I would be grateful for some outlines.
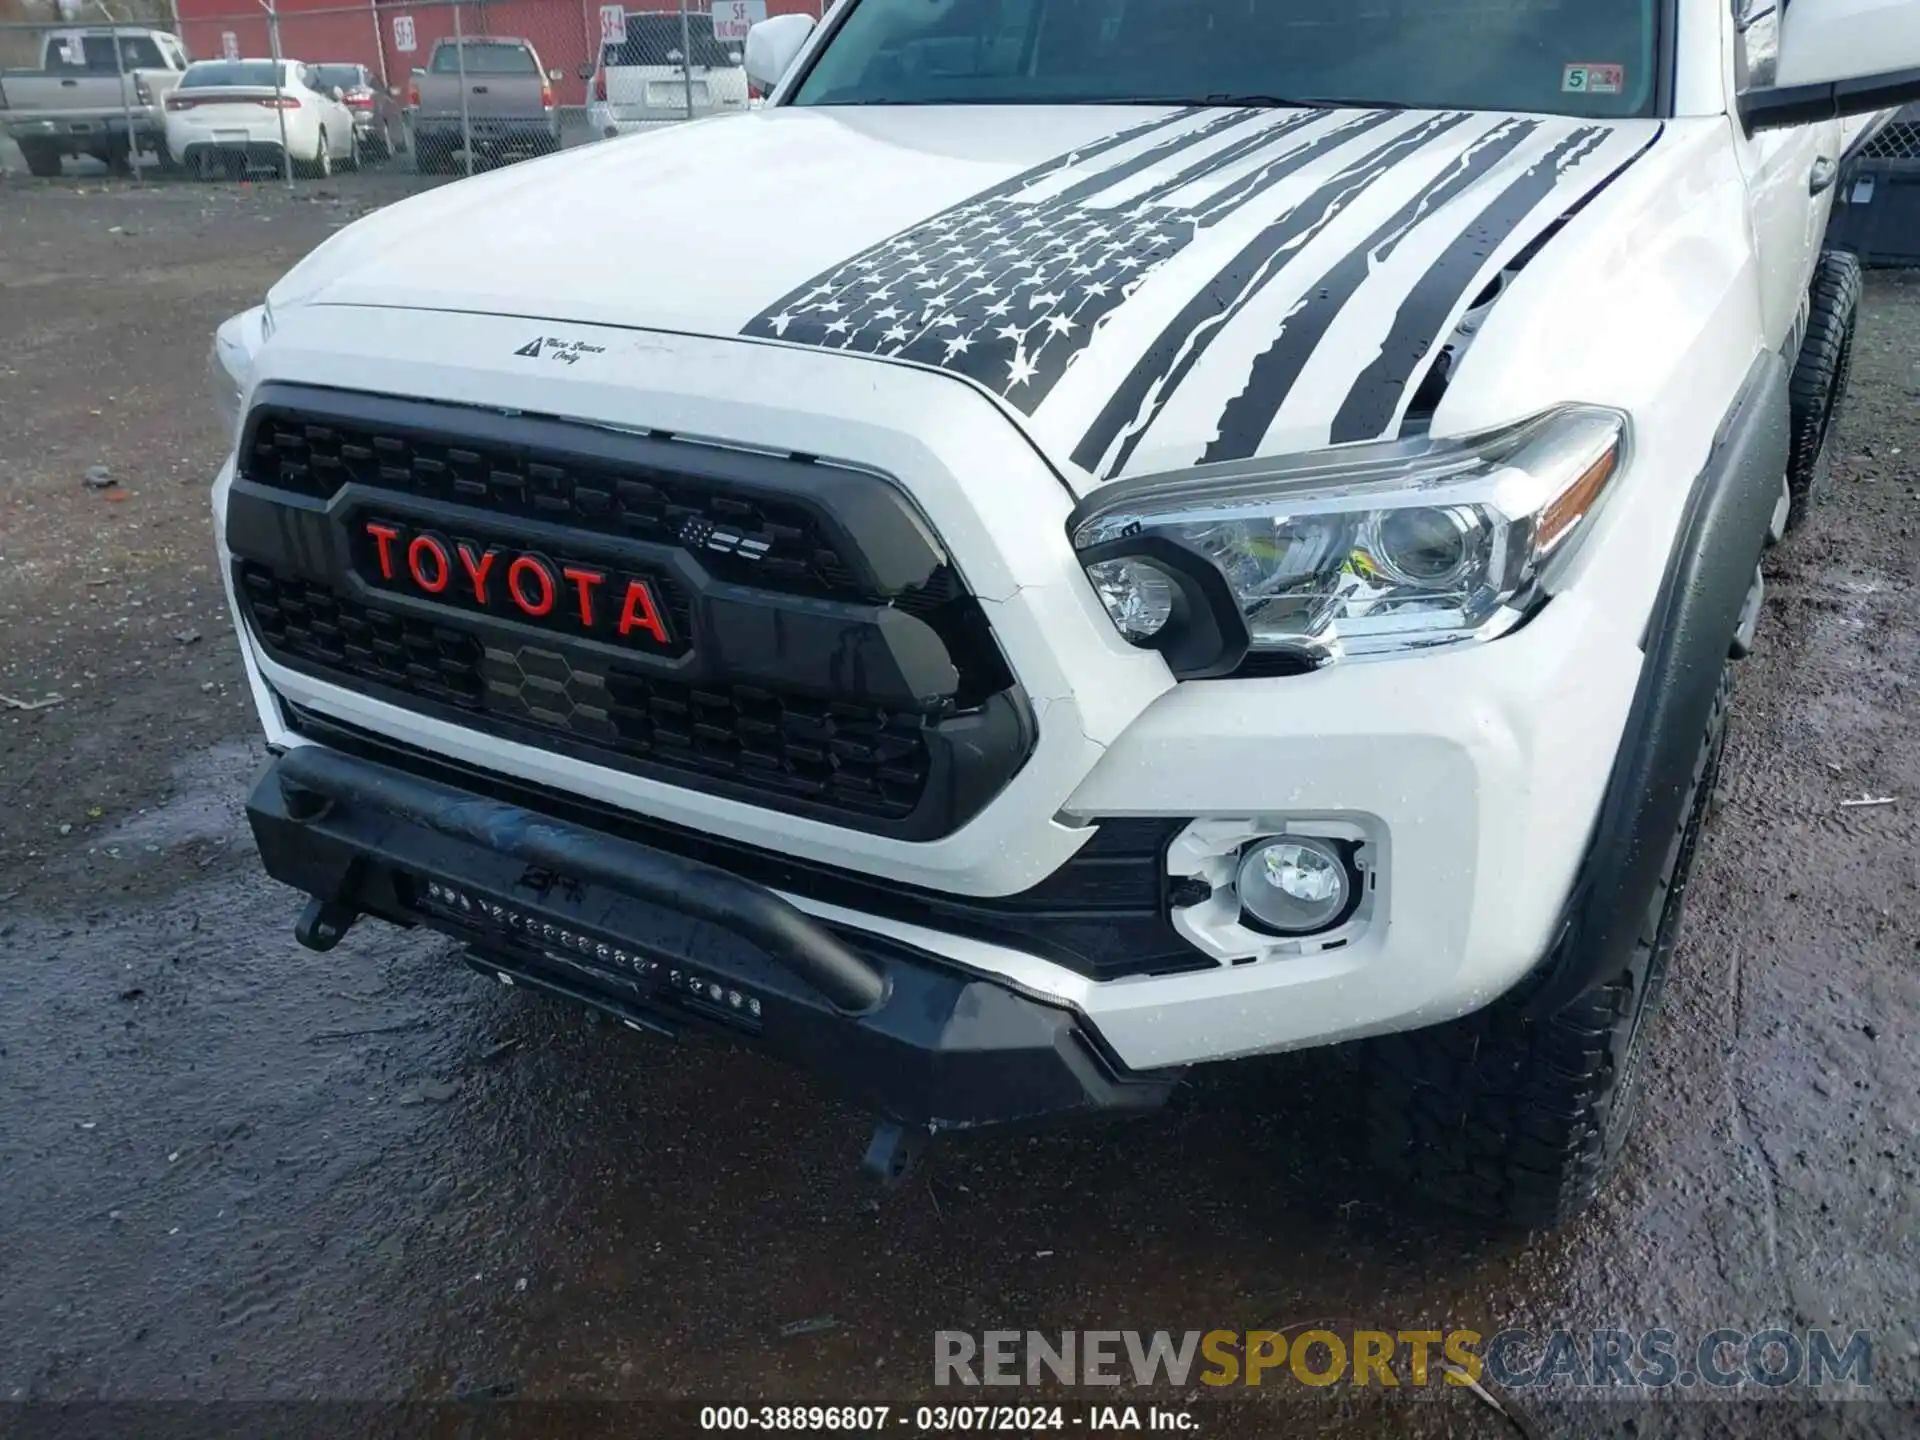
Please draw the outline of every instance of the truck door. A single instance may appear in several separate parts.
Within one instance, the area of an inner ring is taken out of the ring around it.
[[[1837,183],[1842,125],[1836,120],[1736,136],[1751,197],[1751,213],[1761,270],[1762,301],[1769,345],[1780,346],[1797,333],[1801,310],[1824,237]],[[1772,85],[1777,61],[1780,14],[1786,0],[1732,0],[1734,92]]]

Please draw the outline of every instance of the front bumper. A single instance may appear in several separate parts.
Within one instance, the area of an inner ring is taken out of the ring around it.
[[[1163,1103],[1176,1076],[1131,1074],[1105,1054],[1077,1015],[898,943],[820,923],[747,879],[392,768],[317,747],[302,747],[269,763],[250,796],[247,813],[268,873],[314,898],[300,935],[314,948],[330,948],[361,914],[428,928],[462,941],[480,972],[596,1006],[643,1030],[714,1030],[820,1076],[843,1095],[898,1123],[931,1131],[1125,1114]]]
[[[130,130],[128,117],[121,114],[106,115],[69,115],[34,118],[8,116],[4,121],[6,132],[17,142],[59,142],[75,153],[89,146],[124,140]],[[165,140],[165,127],[158,115],[136,109],[131,118],[131,131],[143,143],[153,145]]]
[[[560,148],[560,134],[554,122],[538,121],[472,119],[464,129],[457,117],[450,120],[416,120],[414,128],[414,143],[422,149],[458,151],[470,143],[474,154],[543,153]]]
[[[461,766],[741,846],[800,857],[876,884],[990,902],[1031,892],[1078,856],[1111,817],[1268,825],[1294,821],[1356,823],[1378,840],[1380,888],[1367,932],[1340,949],[1108,979],[1062,963],[1019,935],[966,933],[929,910],[914,914],[783,880],[784,898],[819,920],[925,953],[1077,1014],[1106,1050],[1136,1072],[1308,1046],[1438,1023],[1490,1002],[1530,972],[1555,942],[1644,661],[1638,637],[1661,557],[1646,545],[1595,538],[1587,575],[1527,627],[1495,643],[1293,677],[1173,683],[1159,657],[1125,646],[1093,596],[1064,540],[1073,498],[987,400],[942,376],[789,349],[676,335],[670,344],[578,323],[568,329],[606,347],[591,368],[525,364],[526,322],[484,315],[449,316],[360,305],[351,290],[336,303],[288,309],[255,375],[392,395],[429,394],[478,405],[729,439],[743,446],[839,458],[895,478],[953,550],[1037,716],[1038,747],[988,808],[947,837],[920,842],[870,834],[591,764],[550,747],[499,738],[278,664],[251,640],[242,648],[269,740],[301,744],[292,706]],[[1601,518],[1623,536],[1671,528],[1636,505],[1686,489],[1654,473]],[[215,488],[216,512],[226,515],[231,466]]]

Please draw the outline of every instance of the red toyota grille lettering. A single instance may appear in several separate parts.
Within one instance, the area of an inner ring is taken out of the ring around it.
[[[669,647],[673,642],[652,586],[645,580],[586,565],[556,562],[544,556],[372,520],[363,524],[381,577],[394,588],[408,589],[494,613],[518,612],[529,619],[553,622],[590,634]]]

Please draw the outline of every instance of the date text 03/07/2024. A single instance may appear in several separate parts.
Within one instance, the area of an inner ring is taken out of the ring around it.
[[[699,1421],[701,1431],[837,1431],[872,1434],[898,1428],[914,1434],[975,1433],[1039,1433],[1069,1431],[1142,1431],[1197,1433],[1202,1426],[1189,1409],[1138,1405],[1050,1406],[965,1405],[958,1406],[814,1405],[746,1406],[703,1406]]]

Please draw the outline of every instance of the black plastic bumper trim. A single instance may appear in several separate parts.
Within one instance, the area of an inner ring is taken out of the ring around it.
[[[1138,975],[1169,975],[1214,969],[1218,963],[1183,939],[1171,924],[1165,852],[1191,821],[1181,817],[1100,817],[1095,837],[1053,874],[1023,893],[999,897],[975,897],[935,891],[835,867],[801,853],[770,851],[450,759],[282,699],[281,710],[287,728],[310,742],[472,792],[736,873],[752,873],[779,890],[804,894],[851,911],[915,924],[1028,953],[1101,982]]]
[[[795,907],[768,890],[718,869],[535,815],[527,810],[461,792],[386,767],[305,745],[283,756],[277,769],[291,819],[301,824],[306,792],[339,804],[364,805],[530,864],[537,865],[720,925],[754,944],[820,992],[843,1014],[869,1013],[884,1001],[887,988],[884,974]]]
[[[1162,1106],[1180,1077],[1178,1071],[1130,1072],[1073,1009],[876,933],[798,918],[884,981],[878,1003],[857,1015],[832,1004],[791,959],[743,936],[733,913],[675,908],[683,900],[739,896],[785,904],[746,878],[724,874],[712,888],[633,884],[632,856],[647,849],[446,785],[396,791],[369,763],[309,745],[277,756],[263,769],[247,803],[247,817],[268,875],[306,894],[344,930],[360,915],[434,931],[464,944],[466,962],[483,974],[611,1013],[637,1028],[673,1035],[691,1029],[713,1033],[800,1068],[844,1097],[905,1128],[925,1133],[1124,1117]],[[566,861],[566,870],[516,857],[494,845],[503,827],[510,839],[567,832],[567,844],[512,849]],[[314,780],[348,797],[337,801],[308,786]],[[791,933],[776,924],[770,939],[786,946]]]
[[[1601,981],[1626,969],[1684,804],[1691,770],[1770,528],[1786,469],[1789,446],[1788,365],[1771,351],[1757,358],[1697,480],[1641,643],[1646,658],[1596,825],[1550,955],[1534,976],[1529,1008],[1548,1014]]]

